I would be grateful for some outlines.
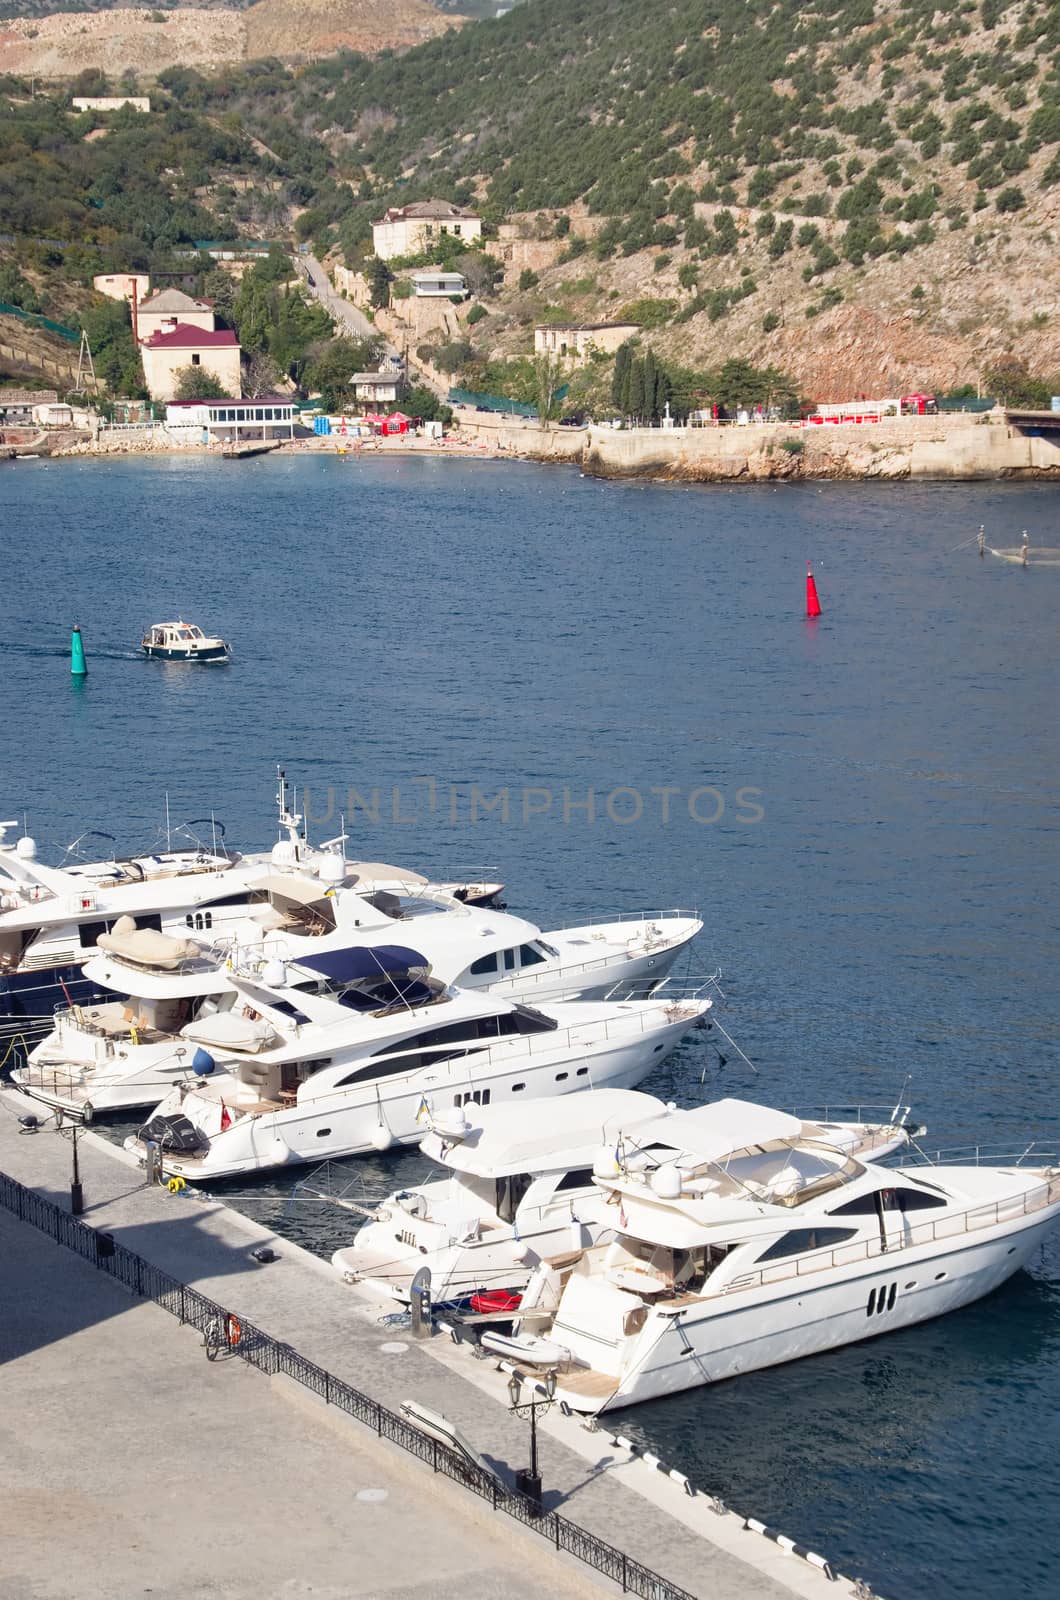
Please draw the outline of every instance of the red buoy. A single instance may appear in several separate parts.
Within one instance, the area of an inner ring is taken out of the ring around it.
[[[806,613],[808,618],[815,618],[821,615],[822,611],[811,566],[808,561],[807,568],[806,591]]]

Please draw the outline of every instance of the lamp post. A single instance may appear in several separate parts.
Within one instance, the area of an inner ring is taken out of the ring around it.
[[[69,1136],[72,1148],[72,1165],[70,1189],[70,1209],[73,1216],[82,1216],[84,1209],[84,1197],[79,1168],[78,1149],[78,1135],[81,1130],[81,1122],[76,1119],[71,1119]],[[57,1129],[65,1137],[64,1114],[60,1108],[57,1112]]]
[[[519,1375],[513,1372],[509,1378],[508,1389],[511,1411],[520,1417],[529,1416],[530,1424],[530,1464],[528,1470],[519,1469],[516,1474],[516,1485],[518,1490],[540,1505],[542,1494],[542,1485],[539,1470],[537,1439],[537,1414],[539,1407],[546,1413],[552,1406],[556,1383],[556,1375],[553,1370],[544,1380],[545,1395],[543,1399],[539,1397],[541,1385],[535,1380],[530,1401],[520,1401],[522,1385]]]

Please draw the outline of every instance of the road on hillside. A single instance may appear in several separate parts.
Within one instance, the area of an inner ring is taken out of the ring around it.
[[[332,286],[324,266],[312,255],[299,255],[297,259],[309,290],[335,320],[340,329],[357,339],[371,338],[382,342],[386,355],[401,358],[403,353],[382,335],[360,310],[342,297]],[[418,379],[446,399],[446,394],[424,373],[417,373]]]

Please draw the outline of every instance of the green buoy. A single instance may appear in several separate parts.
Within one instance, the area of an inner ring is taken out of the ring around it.
[[[71,674],[75,677],[83,677],[87,675],[87,666],[83,642],[79,626],[75,625],[72,630],[71,643]]]

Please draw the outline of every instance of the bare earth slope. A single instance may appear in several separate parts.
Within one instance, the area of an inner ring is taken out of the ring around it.
[[[262,0],[245,11],[182,7],[164,12],[136,9],[72,12],[0,22],[0,72],[49,78],[73,76],[90,67],[117,75],[128,69],[148,77],[174,65],[206,67],[272,55],[291,62],[350,48],[371,55],[386,49],[404,49],[459,25],[459,19],[444,16],[423,0],[404,0],[399,8],[388,7],[379,0]]]
[[[246,30],[246,55],[250,58],[276,56],[287,61],[330,54],[342,49],[353,49],[371,55],[388,48],[405,48],[432,38],[458,24],[458,19],[443,16],[424,0],[403,0],[399,6],[388,6],[380,0],[261,0],[243,14]]]

